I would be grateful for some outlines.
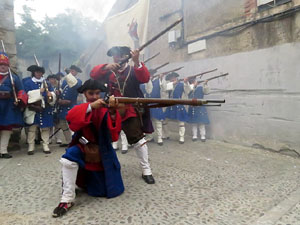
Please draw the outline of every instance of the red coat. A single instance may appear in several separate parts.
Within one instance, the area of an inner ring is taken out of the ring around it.
[[[116,117],[114,121],[112,119],[109,113],[107,108],[103,108],[93,109],[92,112],[86,113],[90,103],[85,103],[78,105],[74,106],[67,114],[66,119],[69,123],[70,129],[75,132],[80,131],[82,132],[82,136],[84,136],[89,142],[94,143],[98,143],[97,137],[95,135],[93,130],[91,129],[90,124],[92,123],[97,130],[100,129],[104,116],[107,114],[106,122],[110,132],[109,132],[111,136],[111,140],[107,140],[108,142],[112,141],[113,142],[118,140],[121,129],[121,118],[118,112],[116,112]],[[86,163],[85,167],[89,170],[95,171],[99,170],[103,170],[103,165],[101,164]],[[77,144],[78,146],[78,142],[74,143],[72,141],[71,146]],[[82,151],[84,151],[83,146],[79,145]]]
[[[140,95],[141,94],[136,91],[133,90],[136,88],[129,88],[132,90],[128,91],[126,89],[122,96],[122,94],[119,89],[115,75],[113,72],[106,70],[102,69],[108,64],[101,64],[96,66],[92,69],[92,70],[90,74],[91,78],[102,81],[103,82],[108,83],[109,93],[111,95],[113,95],[117,97],[142,97],[138,95]],[[142,66],[141,68],[133,67],[128,66],[123,72],[119,74],[120,76],[119,80],[124,80],[129,76],[135,79],[127,79],[126,88],[130,86],[137,86],[138,90],[141,83],[146,83],[148,82],[150,78],[150,74],[148,70],[142,62]],[[132,117],[137,117],[136,113],[134,109],[131,105],[127,105],[126,110],[125,116],[122,117],[122,121],[124,121],[129,118]]]

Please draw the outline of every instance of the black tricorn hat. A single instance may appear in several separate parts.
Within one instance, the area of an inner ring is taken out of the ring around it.
[[[169,73],[166,77],[166,80],[170,80],[175,77],[179,77],[179,74],[175,72],[173,72]]]
[[[47,76],[47,80],[52,79],[57,79],[57,78],[56,74],[51,74]]]
[[[28,67],[27,70],[28,71],[32,72],[33,73],[37,71],[38,72],[42,72],[44,75],[45,71],[44,67],[41,67],[36,65],[32,65]]]
[[[74,70],[78,72],[79,73],[83,72],[82,71],[80,68],[75,65],[70,65],[72,66],[68,69],[73,70]]]
[[[117,56],[130,55],[131,49],[129,47],[125,46],[115,46],[111,48],[110,48],[107,53],[107,56]]]
[[[101,92],[105,92],[107,91],[107,87],[104,84],[97,80],[89,79],[90,80],[86,80],[83,85],[79,88],[76,90],[80,93],[82,93],[87,90],[98,90],[98,88]]]

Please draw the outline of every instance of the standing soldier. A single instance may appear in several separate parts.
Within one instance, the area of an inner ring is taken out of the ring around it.
[[[49,148],[49,142],[50,128],[53,127],[53,106],[55,103],[56,96],[52,87],[44,78],[43,75],[45,72],[44,68],[36,65],[32,65],[26,69],[32,73],[32,78],[25,80],[24,85],[25,90],[29,97],[28,102],[28,106],[25,111],[25,122],[29,125],[27,141],[29,145],[28,151],[28,155],[34,155],[35,145],[34,141],[36,136],[36,129],[39,128],[41,132],[41,138],[43,142],[43,152],[46,154],[50,154],[51,152]]]
[[[128,97],[144,97],[139,87],[141,83],[147,83],[150,78],[150,74],[144,64],[139,61],[139,50],[131,51],[129,47],[125,47],[115,46],[107,52],[107,56],[113,57],[115,63],[97,65],[92,70],[90,75],[93,79],[102,80],[108,84],[109,92],[110,95]],[[146,183],[151,184],[155,183],[148,158],[148,148],[144,137],[144,133],[153,133],[153,127],[150,118],[150,114],[149,110],[145,110],[144,112],[136,111],[132,105],[125,105],[125,112],[122,113],[122,128],[126,135],[129,144],[133,144],[137,155],[140,160],[140,164],[143,170],[142,177]],[[134,66],[130,66],[126,63],[122,65],[118,64],[124,59],[127,58],[131,54]]]
[[[178,81],[179,74],[175,72],[172,72],[165,77],[168,82],[165,90],[169,92],[169,98],[180,99],[188,99],[188,93],[190,92],[191,88],[186,79],[185,78],[184,83]],[[174,105],[176,106],[171,106],[167,108],[166,112],[166,116],[168,119],[175,120],[179,121],[179,143],[182,144],[184,143],[185,127],[185,123],[187,120],[187,111],[186,106],[180,105]]]
[[[66,119],[67,112],[77,104],[78,91],[76,90],[82,85],[82,81],[80,79],[76,78],[77,74],[82,72],[82,70],[78,67],[74,65],[72,65],[69,69],[69,74],[66,75],[62,83],[59,95],[58,105],[59,105],[58,113],[58,117],[59,121],[58,127],[61,128],[65,137],[66,142],[65,144],[61,144],[60,147],[67,147],[69,143],[70,143],[72,139],[72,135],[67,122]]]
[[[188,120],[187,122],[192,124],[192,139],[193,141],[197,141],[198,137],[198,128],[200,132],[200,138],[202,142],[206,142],[206,132],[205,125],[209,124],[209,119],[207,113],[206,107],[204,106],[189,106],[188,113]],[[200,85],[198,85],[198,81],[197,83],[196,78],[193,78],[188,81],[191,85],[191,89],[192,89],[188,96],[189,96],[190,99],[203,99],[204,95],[209,93],[209,88],[207,84],[207,79],[204,83],[203,87]]]
[[[12,133],[12,129],[15,127],[19,127],[23,125],[23,116],[22,112],[20,108],[26,106],[28,98],[25,92],[21,81],[18,76],[14,74],[10,74],[9,66],[10,66],[8,55],[4,52],[0,52],[0,158],[11,158],[12,156],[8,153],[7,149],[10,137]],[[17,99],[13,98],[16,94]],[[13,80],[12,82],[11,77]],[[14,93],[12,92],[17,91]]]

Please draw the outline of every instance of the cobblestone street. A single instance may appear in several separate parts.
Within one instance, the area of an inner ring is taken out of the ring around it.
[[[118,154],[122,167],[122,173],[126,191],[119,197],[111,199],[89,197],[86,193],[79,192],[76,199],[75,205],[64,217],[55,219],[50,215],[59,202],[61,189],[61,179],[59,159],[64,150],[56,145],[51,145],[53,153],[49,155],[43,154],[41,149],[37,150],[35,155],[27,156],[25,145],[21,151],[12,152],[13,158],[8,160],[0,159],[0,225],[69,224],[147,224],[169,224],[173,225],[194,224],[238,225],[243,224],[300,224],[300,160],[292,157],[256,149],[208,140],[204,143],[190,141],[187,137],[185,145],[180,145],[174,138],[165,142],[163,147],[153,143],[149,144],[151,162],[156,185],[148,185],[142,180],[137,158],[132,148],[127,155]]]

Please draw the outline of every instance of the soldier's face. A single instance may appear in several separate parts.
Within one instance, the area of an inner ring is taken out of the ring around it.
[[[75,70],[71,69],[70,72],[73,76],[75,76],[79,73]]]
[[[5,64],[1,64],[0,67],[0,71],[1,73],[5,73],[8,72],[8,66]]]
[[[40,79],[42,77],[43,73],[39,71],[35,71],[34,73],[34,77],[38,79]]]
[[[99,90],[86,90],[84,93],[87,102],[93,102],[99,99],[100,99],[100,95],[101,91]]]
[[[58,81],[54,78],[50,78],[49,81],[52,86],[56,86],[57,82]]]

